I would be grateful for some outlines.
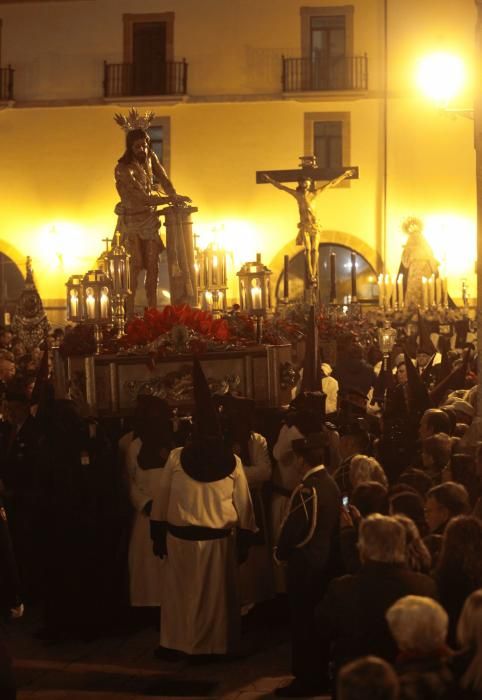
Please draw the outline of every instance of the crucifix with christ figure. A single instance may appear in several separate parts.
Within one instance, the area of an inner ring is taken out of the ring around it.
[[[334,187],[346,179],[358,179],[358,168],[354,167],[331,169],[317,167],[316,156],[300,156],[301,168],[294,170],[260,171],[256,173],[256,184],[270,183],[277,188],[290,194],[297,200],[299,211],[298,233],[296,243],[304,246],[306,263],[306,284],[307,290],[315,291],[318,285],[318,251],[320,242],[321,228],[312,205],[317,195],[326,189]],[[298,186],[293,189],[280,183],[284,182],[297,182]],[[324,182],[318,188],[315,183],[320,181]]]

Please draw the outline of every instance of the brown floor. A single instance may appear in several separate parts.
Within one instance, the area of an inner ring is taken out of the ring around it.
[[[253,611],[245,622],[243,640],[246,656],[235,661],[210,663],[204,661],[168,663],[154,659],[153,650],[158,644],[158,632],[152,627],[101,639],[91,642],[68,642],[47,644],[34,638],[33,633],[38,626],[35,615],[27,613],[24,619],[10,625],[10,648],[15,658],[15,667],[18,685],[18,700],[130,700],[178,698],[222,698],[228,700],[249,700],[272,697],[273,689],[289,681],[289,650],[286,627],[279,619],[278,609],[268,605]]]

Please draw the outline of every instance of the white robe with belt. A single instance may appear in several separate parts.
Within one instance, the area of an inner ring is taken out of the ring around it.
[[[234,535],[214,540],[192,541],[181,539],[167,534],[167,553],[161,590],[161,628],[160,643],[163,647],[179,650],[189,654],[222,654],[236,650],[239,644],[240,628],[240,608],[238,578]],[[236,457],[236,467],[228,477],[212,482],[200,482],[193,479],[183,470],[180,460],[182,447],[171,452],[160,477],[159,495],[153,505],[151,519],[177,526],[199,526],[226,530],[235,526],[255,532],[256,526],[248,485],[240,460]]]
[[[135,511],[130,540],[128,557],[130,602],[132,606],[159,606],[163,561],[153,554],[153,545],[150,535],[150,518],[143,510],[147,503],[154,500],[159,490],[159,482],[162,468],[150,469],[143,469],[139,467],[137,459],[142,443],[138,437],[130,443],[127,449],[126,463],[129,480],[130,499]]]

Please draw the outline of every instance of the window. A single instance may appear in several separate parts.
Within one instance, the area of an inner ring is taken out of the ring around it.
[[[342,122],[338,121],[321,121],[313,123],[313,152],[317,159],[318,166],[322,168],[337,168],[342,167]]]
[[[304,134],[304,155],[315,155],[319,168],[338,169],[350,165],[351,158],[350,149],[350,113],[340,112],[305,113]],[[350,187],[349,180],[340,183],[340,187]]]
[[[170,119],[167,117],[157,117],[152,122],[148,130],[152,148],[163,165],[167,173],[169,173],[170,165]]]
[[[173,77],[170,72],[170,63],[173,59],[173,35],[174,13],[163,13],[159,14],[124,15],[124,62],[132,67],[132,95],[153,95],[168,94],[173,91],[171,84]]]
[[[301,43],[302,51],[305,89],[314,90],[340,90],[353,89],[357,84],[357,74],[358,66],[353,54],[353,6],[339,6],[337,7],[317,7],[301,8]]]

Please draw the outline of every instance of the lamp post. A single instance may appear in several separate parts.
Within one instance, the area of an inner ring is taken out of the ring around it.
[[[473,116],[474,124],[474,144],[476,164],[476,201],[477,235],[477,318],[478,372],[477,410],[475,419],[464,437],[467,444],[475,445],[477,441],[482,440],[482,351],[482,299],[482,0],[474,0],[477,13],[475,32],[474,70],[474,87],[473,114],[467,115],[465,109],[462,113],[468,116]],[[446,90],[445,94],[440,95],[442,103],[442,107],[446,108],[448,101],[457,93],[456,79],[451,90],[449,89],[450,77],[454,77],[457,70],[450,76],[449,71],[441,69],[440,90]],[[461,74],[454,78],[461,79]],[[458,114],[458,110],[453,110]]]

